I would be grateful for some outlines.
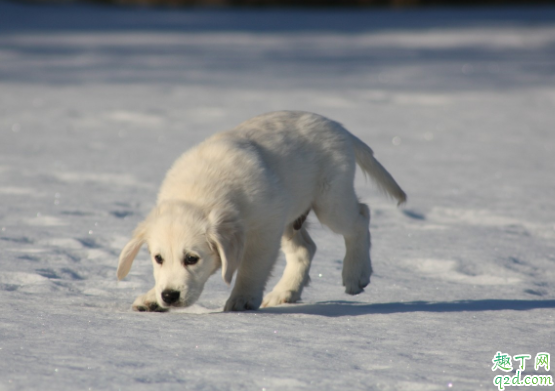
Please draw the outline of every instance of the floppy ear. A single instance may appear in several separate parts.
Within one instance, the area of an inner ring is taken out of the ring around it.
[[[118,280],[122,280],[129,272],[133,262],[141,247],[145,241],[146,230],[147,224],[147,219],[137,226],[133,234],[132,238],[126,245],[123,249],[120,254],[118,267],[117,272],[117,276]]]
[[[208,217],[210,226],[207,235],[210,244],[214,246],[220,257],[222,270],[222,278],[227,284],[231,283],[233,276],[239,265],[243,256],[245,243],[245,237],[244,228],[241,223],[236,214],[232,212],[223,210],[213,210]]]

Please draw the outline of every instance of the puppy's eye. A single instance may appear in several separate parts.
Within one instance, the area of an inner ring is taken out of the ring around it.
[[[187,254],[184,258],[184,264],[187,265],[193,265],[197,263],[199,259],[199,257],[197,256]]]
[[[161,265],[162,265],[164,261],[162,257],[160,256],[162,255],[157,254],[154,258],[157,263]]]

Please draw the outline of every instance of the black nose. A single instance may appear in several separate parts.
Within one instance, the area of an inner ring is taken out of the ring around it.
[[[164,302],[168,304],[172,304],[179,300],[180,292],[178,291],[168,289],[163,291],[161,295]]]

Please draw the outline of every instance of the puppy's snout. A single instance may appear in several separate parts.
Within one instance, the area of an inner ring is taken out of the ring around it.
[[[173,290],[169,289],[167,289],[163,291],[161,295],[164,302],[168,304],[173,304],[179,300],[180,292],[178,291]]]

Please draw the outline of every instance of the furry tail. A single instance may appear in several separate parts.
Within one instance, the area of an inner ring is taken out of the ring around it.
[[[399,206],[406,201],[406,195],[391,175],[380,163],[373,155],[373,152],[371,148],[355,136],[351,134],[352,135],[356,161],[363,171],[372,178],[381,190],[397,200]]]

